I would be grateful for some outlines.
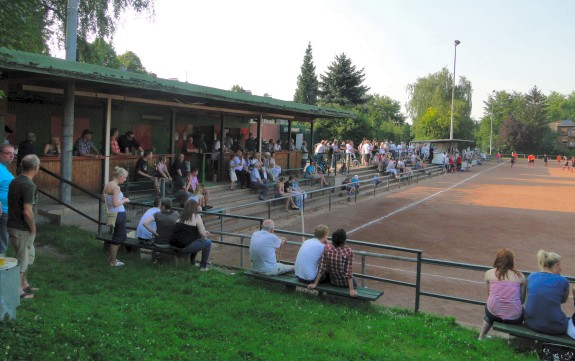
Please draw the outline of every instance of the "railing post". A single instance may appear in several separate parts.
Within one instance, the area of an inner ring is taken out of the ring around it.
[[[271,202],[272,201],[268,200],[267,204],[268,208],[267,206],[268,210],[268,219],[271,219]]]
[[[331,211],[332,195],[331,189],[328,195],[328,210]],[[335,189],[334,187],[333,189]]]
[[[161,198],[165,198],[165,178],[161,178],[160,181],[160,186]]]
[[[420,301],[421,284],[422,258],[422,252],[417,252],[417,260],[416,281],[416,285],[415,306],[415,310],[416,314],[419,311]]]
[[[242,268],[244,267],[243,263],[244,264],[243,260],[244,256],[244,238],[242,235],[240,238],[241,245],[240,250],[240,268]]]
[[[390,189],[389,180],[389,174],[387,177],[387,191],[388,193]]]
[[[361,257],[362,258],[361,263],[361,269],[362,277],[361,286],[364,287],[365,287],[365,276],[364,278],[365,272],[365,265],[366,255],[364,254],[362,254]]]

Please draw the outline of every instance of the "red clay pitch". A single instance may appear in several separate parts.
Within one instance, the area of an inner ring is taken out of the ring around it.
[[[575,175],[550,162],[547,168],[539,161],[534,168],[527,168],[527,161],[518,161],[513,168],[507,163],[496,163],[492,161],[465,173],[447,174],[391,192],[368,198],[362,198],[358,202],[305,216],[305,232],[312,233],[316,225],[322,223],[328,225],[331,231],[341,227],[349,231],[348,239],[419,249],[423,251],[422,257],[491,266],[497,249],[505,247],[515,251],[517,269],[537,272],[536,254],[539,249],[556,252],[562,256],[563,275],[575,276],[575,249],[572,245],[575,204],[571,198],[574,192]],[[486,293],[483,282],[483,272],[423,265],[422,290],[485,301]],[[484,307],[422,296],[420,307],[421,311],[453,316],[462,324],[480,326]],[[391,279],[415,282],[415,263],[367,258],[367,273]],[[414,309],[414,288],[385,284],[369,284],[375,288],[383,288],[385,293],[380,302],[385,305]],[[276,220],[276,228],[301,231],[301,222],[297,220],[282,221]],[[283,250],[283,258],[293,260],[297,247]],[[568,301],[563,310],[570,315],[573,311],[572,302]],[[360,257],[356,257],[353,270],[360,273]]]

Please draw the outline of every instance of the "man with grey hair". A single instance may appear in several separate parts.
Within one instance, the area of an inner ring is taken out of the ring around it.
[[[277,262],[276,253],[286,242],[286,238],[284,237],[279,238],[274,233],[275,226],[273,221],[270,219],[265,219],[262,224],[262,230],[254,232],[251,238],[249,250],[253,271],[266,275],[276,275],[291,272],[295,269],[293,266],[284,264]]]
[[[38,195],[36,186],[33,182],[33,178],[38,174],[40,166],[40,159],[34,154],[26,155],[22,160],[22,173],[10,183],[8,194],[8,203],[9,213],[7,226],[10,237],[10,241],[16,252],[16,256],[20,269],[20,298],[34,298],[32,292],[39,290],[30,286],[26,277],[28,266],[34,263],[35,255],[34,242],[36,234],[35,215],[37,204]]]
[[[7,227],[8,215],[8,192],[9,186],[14,177],[8,169],[8,165],[14,160],[15,155],[13,146],[9,144],[0,145],[0,201],[1,205],[0,226],[0,255],[5,255],[8,247],[8,241],[9,239]]]

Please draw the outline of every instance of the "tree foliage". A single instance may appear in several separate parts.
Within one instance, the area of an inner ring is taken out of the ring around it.
[[[83,41],[78,41],[78,61],[80,62],[104,66],[111,68],[117,68],[121,65],[113,45],[107,42],[102,38],[97,38],[91,43]]]
[[[236,84],[231,87],[230,91],[240,93],[247,93],[247,92],[244,88],[237,84]]]
[[[368,99],[367,93],[370,88],[362,84],[365,79],[364,69],[358,70],[348,57],[344,53],[336,55],[335,59],[328,68],[328,71],[324,74],[320,75],[320,93],[321,99],[324,104],[329,103],[334,103],[344,106],[364,104]]]
[[[416,139],[442,139],[449,138],[451,119],[451,101],[453,81],[452,75],[446,67],[439,72],[420,78],[414,83],[407,86],[409,98],[406,108],[413,121],[412,134]],[[472,84],[464,77],[460,77],[459,82],[455,87],[454,110],[454,138],[465,139],[471,139],[474,131],[474,124],[471,118],[471,110]]]
[[[148,73],[146,69],[142,64],[140,58],[136,54],[131,51],[128,51],[123,54],[117,57],[120,64],[125,67],[128,71],[147,74]]]
[[[297,102],[306,104],[317,105],[319,94],[319,82],[315,73],[316,68],[313,62],[313,59],[311,43],[308,43],[308,46],[306,50],[300,74],[297,79],[297,87],[294,96],[294,101]]]
[[[513,116],[509,116],[501,125],[499,132],[500,136],[497,143],[497,147],[507,154],[513,151],[526,149],[531,140],[529,132],[526,126],[520,122],[516,120]]]
[[[0,8],[0,30],[1,28],[0,44],[18,50],[40,53],[48,52],[48,41],[52,38],[62,45],[65,40],[65,32],[68,0],[20,0],[16,1],[2,0]],[[98,38],[111,39],[115,33],[119,19],[122,13],[129,9],[137,13],[147,13],[153,16],[154,0],[91,0],[87,1],[79,1],[78,16],[78,39]]]

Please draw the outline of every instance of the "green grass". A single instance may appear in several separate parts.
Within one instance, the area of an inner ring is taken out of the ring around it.
[[[76,228],[44,225],[40,228],[36,243],[39,249],[36,263],[29,270],[30,283],[41,289],[33,300],[24,300],[18,309],[16,321],[0,324],[0,360],[317,360],[536,360],[535,355],[514,353],[504,340],[496,339],[480,342],[476,341],[477,333],[456,325],[453,319],[373,306],[361,308],[348,305],[330,304],[316,297],[304,294],[284,292],[282,287],[275,287],[247,278],[240,274],[229,274],[213,270],[203,273],[192,267],[176,268],[167,264],[156,264],[140,260],[135,256],[121,258],[127,265],[122,269],[113,269],[107,266],[101,243],[88,233]],[[46,244],[59,251],[46,252]]]

